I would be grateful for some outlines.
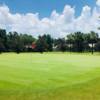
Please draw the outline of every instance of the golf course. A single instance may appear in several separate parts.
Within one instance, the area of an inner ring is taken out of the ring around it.
[[[100,100],[100,54],[95,53],[94,55],[88,54],[89,53],[83,54],[79,53],[62,53],[58,52],[60,53],[42,53],[44,54],[36,53],[23,53],[19,54],[13,53],[6,53],[0,54],[0,100]]]

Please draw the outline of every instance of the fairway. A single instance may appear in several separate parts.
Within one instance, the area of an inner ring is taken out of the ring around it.
[[[90,55],[92,54],[81,54],[71,53],[73,54],[67,53],[46,53],[42,54],[36,53],[24,53],[20,54],[10,53],[0,54],[0,100],[100,100],[100,55],[98,54]]]

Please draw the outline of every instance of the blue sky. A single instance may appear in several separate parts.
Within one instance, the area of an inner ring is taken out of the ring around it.
[[[15,12],[21,13],[25,13],[29,12],[34,13],[38,12],[40,15],[41,18],[46,17],[50,16],[50,15],[53,10],[58,10],[56,11],[60,13],[61,12],[62,12],[63,9],[66,4],[71,5],[73,8],[74,6],[76,11],[75,15],[77,16],[80,15],[81,11],[83,7],[83,6],[88,5],[91,7],[94,7],[96,3],[96,0],[0,0],[0,4],[6,4],[9,8],[12,13],[17,13]]]

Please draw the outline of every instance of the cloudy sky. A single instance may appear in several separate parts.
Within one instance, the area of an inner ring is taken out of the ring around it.
[[[55,37],[62,37],[72,32],[80,31],[85,32],[95,31],[99,33],[100,35],[100,31],[96,28],[100,26],[100,18],[99,20],[100,12],[100,0],[58,0],[60,1],[56,0],[0,0],[0,28],[4,28],[8,31],[16,31],[20,33],[24,33],[31,34],[34,36],[36,36],[44,34],[50,34]]]

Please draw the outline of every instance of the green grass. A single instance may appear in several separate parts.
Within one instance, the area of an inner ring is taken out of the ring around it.
[[[18,54],[10,53],[0,54],[0,100],[100,100],[100,55],[98,54],[93,55],[86,53],[88,54],[77,54],[71,53],[73,54],[67,53],[47,53],[43,54],[33,53],[28,53]]]

